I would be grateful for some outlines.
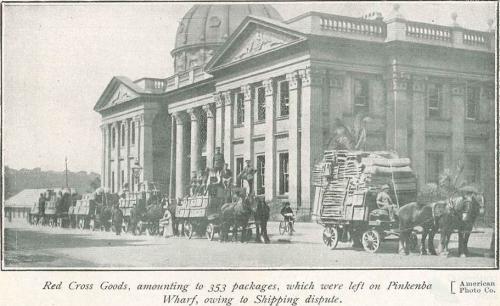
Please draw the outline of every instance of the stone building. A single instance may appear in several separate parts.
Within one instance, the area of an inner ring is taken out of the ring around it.
[[[410,157],[420,185],[436,181],[443,168],[452,168],[460,161],[464,162],[467,180],[478,185],[493,197],[495,96],[494,92],[495,66],[494,55],[495,33],[469,30],[459,26],[454,15],[451,27],[405,20],[396,4],[392,13],[384,18],[378,14],[369,14],[362,19],[317,12],[310,12],[284,21],[278,12],[269,4],[219,5],[194,5],[183,18],[177,30],[176,45],[171,54],[174,59],[175,75],[162,79],[143,78],[135,81],[114,76],[94,108],[102,115],[102,185],[117,193],[127,182],[132,190],[137,190],[137,181],[153,181],[165,192],[179,198],[187,194],[190,174],[211,165],[215,148],[219,146],[235,176],[242,168],[245,160],[250,160],[256,169],[256,192],[269,200],[288,200],[303,214],[309,214],[313,195],[311,184],[312,167],[322,156],[322,151],[329,147],[337,118],[350,124],[359,112],[372,118],[368,123],[366,150],[395,150],[402,156]],[[138,171],[139,177],[134,180],[133,169]]]

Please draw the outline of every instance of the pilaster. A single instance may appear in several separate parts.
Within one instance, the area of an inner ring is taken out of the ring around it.
[[[275,113],[276,109],[274,100],[275,96],[275,85],[273,79],[268,79],[263,81],[263,85],[265,89],[266,116],[265,127],[266,125],[265,148],[265,199],[270,202],[274,197],[276,193],[276,177],[274,174],[274,170],[276,167],[276,148],[274,135],[275,133]]]
[[[412,81],[413,93],[411,106],[412,110],[411,115],[412,113],[411,130],[412,128],[411,149],[412,154],[411,158],[413,169],[417,175],[418,187],[421,188],[425,183],[425,163],[426,141],[425,137],[426,121],[426,84],[424,78],[414,77]]]
[[[465,142],[464,130],[465,120],[465,84],[460,82],[456,82],[451,85],[451,100],[452,104],[451,111],[451,129],[452,133],[451,162],[451,166],[454,167],[460,163],[460,162],[464,162]]]
[[[299,127],[300,125],[299,121],[300,115],[300,100],[298,87],[299,85],[299,76],[297,71],[286,74],[289,87],[289,133],[288,137],[289,147],[289,200],[292,208],[296,208],[300,206],[301,198],[301,179],[300,156],[301,156]]]
[[[233,112],[233,106],[232,95],[230,91],[227,91],[223,93],[225,115],[224,116],[224,146],[223,144],[224,149],[223,153],[225,158],[226,163],[228,163],[230,169],[234,169],[234,163],[233,159],[234,155],[233,140],[234,139],[233,120],[234,113]]]
[[[212,168],[213,158],[215,150],[215,110],[213,104],[207,104],[201,108],[206,112],[207,122],[207,138],[206,157],[207,163],[206,163],[208,168]]]
[[[216,109],[215,122],[215,129],[216,133],[215,142],[215,146],[221,148],[221,152],[224,152],[223,144],[224,142],[224,107],[224,103],[222,93],[215,93],[214,96],[214,100]]]
[[[121,140],[120,135],[121,137],[120,128],[120,121],[116,121],[112,123],[115,130],[115,156],[114,158],[115,162],[114,173],[115,171],[114,180],[114,184],[112,187],[112,191],[114,191],[114,193],[118,193],[120,190],[120,152]]]
[[[253,143],[252,139],[253,131],[253,118],[252,95],[252,85],[245,85],[240,88],[244,95],[244,127],[243,126],[244,132],[244,156],[245,160],[250,160],[253,165]]]

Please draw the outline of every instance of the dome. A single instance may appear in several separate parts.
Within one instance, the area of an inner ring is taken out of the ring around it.
[[[212,56],[214,51],[224,42],[241,23],[246,16],[250,15],[269,18],[281,21],[282,17],[270,4],[237,4],[223,5],[201,4],[199,5],[194,5],[184,16],[180,22],[177,30],[175,46],[171,53],[174,59],[175,64],[175,72],[181,72],[196,66],[201,66],[207,63]]]

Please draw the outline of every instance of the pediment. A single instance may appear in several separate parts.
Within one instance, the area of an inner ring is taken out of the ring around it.
[[[209,69],[215,69],[261,55],[287,46],[296,42],[304,40],[305,36],[293,30],[268,22],[260,20],[256,18],[252,18],[241,25],[240,31],[235,31],[235,33],[226,43],[214,57],[208,65]]]
[[[108,103],[106,103],[105,107],[109,107],[129,101],[135,99],[139,97],[139,95],[124,85],[120,84],[115,91],[109,100]]]

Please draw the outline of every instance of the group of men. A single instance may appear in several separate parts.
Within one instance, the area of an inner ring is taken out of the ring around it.
[[[225,162],[223,154],[221,152],[220,147],[217,147],[213,158],[212,169],[207,168],[199,173],[193,172],[190,185],[190,196],[210,195],[213,190],[214,185],[222,185],[227,190],[233,186],[233,173],[229,167],[228,163]],[[254,190],[254,177],[256,170],[251,165],[251,160],[245,160],[245,166],[237,176],[238,182],[243,182],[247,185],[245,187],[247,194],[253,194]]]

